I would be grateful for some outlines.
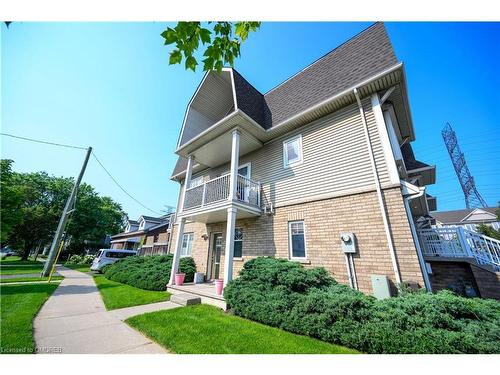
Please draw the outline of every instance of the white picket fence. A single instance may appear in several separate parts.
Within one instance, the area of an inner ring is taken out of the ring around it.
[[[424,229],[419,231],[423,253],[426,256],[457,258],[474,258],[478,264],[488,265],[494,268],[495,271],[500,271],[500,241],[490,237],[459,227],[444,227],[442,228]]]

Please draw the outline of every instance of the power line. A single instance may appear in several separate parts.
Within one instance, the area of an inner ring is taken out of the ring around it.
[[[61,147],[71,148],[76,149],[86,150],[89,148],[72,145],[58,143],[30,138],[18,136],[11,134],[0,132],[1,135],[27,141],[38,143],[51,145]],[[97,157],[94,151],[92,151],[92,154],[95,159],[116,185],[128,196],[134,201],[144,208],[158,215],[163,215],[156,211],[149,208],[142,203],[125,190],[125,189],[111,174],[104,166],[101,162]]]
[[[102,168],[111,179],[124,193],[141,206],[146,209],[158,215],[162,215],[162,214],[144,205],[144,204],[139,201],[129,193],[125,189],[111,174],[104,166],[93,151],[92,150],[92,154],[95,159]]]
[[[14,138],[33,142],[38,143],[52,145],[62,147],[71,148],[76,149],[87,150],[87,148],[73,145],[64,144],[46,141],[30,138],[18,136],[11,134],[1,132],[0,134],[4,136],[6,136]]]

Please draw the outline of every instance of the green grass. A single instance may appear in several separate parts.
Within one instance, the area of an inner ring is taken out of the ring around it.
[[[2,260],[0,260],[0,264],[3,265],[37,265],[42,264],[41,262],[32,260],[21,261],[21,257],[17,256],[12,256],[6,258]]]
[[[135,316],[126,320],[127,323],[172,352],[183,354],[349,354],[358,353],[357,351],[304,336],[297,335],[272,327],[267,326],[225,313],[216,307],[205,305],[196,305],[187,307],[161,311]]]
[[[25,265],[21,264],[9,265],[10,266],[4,265],[5,264],[0,265],[0,274],[3,275],[27,274],[39,274],[43,268],[43,263],[38,263],[40,264]]]
[[[107,309],[110,310],[127,307],[165,301],[170,299],[170,294],[165,291],[150,291],[137,288],[124,284],[112,281],[107,279],[101,275],[95,275],[94,279]]]
[[[16,278],[0,279],[0,283],[3,284],[18,282],[28,282],[47,281],[49,277],[14,277]],[[65,277],[59,276],[54,276],[53,275],[52,280],[61,280]]]
[[[1,285],[0,290],[1,320],[0,323],[0,352],[5,354],[9,353],[13,354],[18,353],[33,353],[35,348],[33,336],[33,319],[40,308],[57,287],[57,284],[41,284],[9,285]]]
[[[90,265],[86,265],[72,264],[65,263],[63,266],[74,270],[86,273],[92,272],[90,269]]]

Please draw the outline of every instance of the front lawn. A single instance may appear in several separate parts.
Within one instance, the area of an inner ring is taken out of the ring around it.
[[[42,262],[31,260],[22,261],[20,257],[16,256],[12,256],[10,257],[6,257],[5,259],[1,259],[0,262],[1,265],[32,265],[43,264]]]
[[[13,354],[18,353],[33,353],[35,350],[35,345],[33,337],[33,320],[42,305],[58,286],[57,282],[53,284],[40,283],[36,284],[16,285],[1,285],[0,290],[1,320],[0,323],[0,353],[5,354],[9,353]]]
[[[225,313],[219,309],[208,305],[197,305],[187,307],[161,311],[135,316],[126,320],[127,323],[172,352],[183,354],[348,354],[357,353],[357,351],[304,336],[297,335],[275,328],[267,326]]]
[[[90,267],[90,265],[73,264],[65,263],[63,266],[71,269],[74,270],[86,273],[90,273],[91,272]]]
[[[124,284],[112,281],[101,275],[95,275],[94,278],[96,284],[100,292],[105,305],[108,310],[110,310],[127,307],[165,301],[169,300],[171,294],[164,291],[150,291],[137,288]]]
[[[30,264],[24,265],[26,264],[4,265],[3,262],[1,266],[0,264],[0,274],[3,275],[26,274],[38,274],[42,271],[43,267],[43,263],[35,264]]]
[[[8,283],[27,282],[32,282],[47,281],[49,277],[14,277],[16,278],[0,279],[0,283],[4,284]],[[53,276],[52,281],[57,280],[61,280],[65,277],[59,276]]]

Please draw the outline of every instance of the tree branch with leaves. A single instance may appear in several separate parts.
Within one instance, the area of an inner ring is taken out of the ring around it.
[[[220,72],[225,65],[234,66],[234,60],[240,56],[241,44],[247,39],[249,34],[258,30],[261,24],[260,22],[254,22],[242,21],[240,22],[208,22],[205,27],[199,22],[178,22],[174,28],[168,28],[160,34],[165,40],[165,45],[175,44],[175,48],[170,52],[169,63],[171,65],[180,64],[184,61],[185,68],[195,71],[199,63],[194,54],[200,47],[200,43],[206,47],[203,53],[203,71],[216,70]]]

